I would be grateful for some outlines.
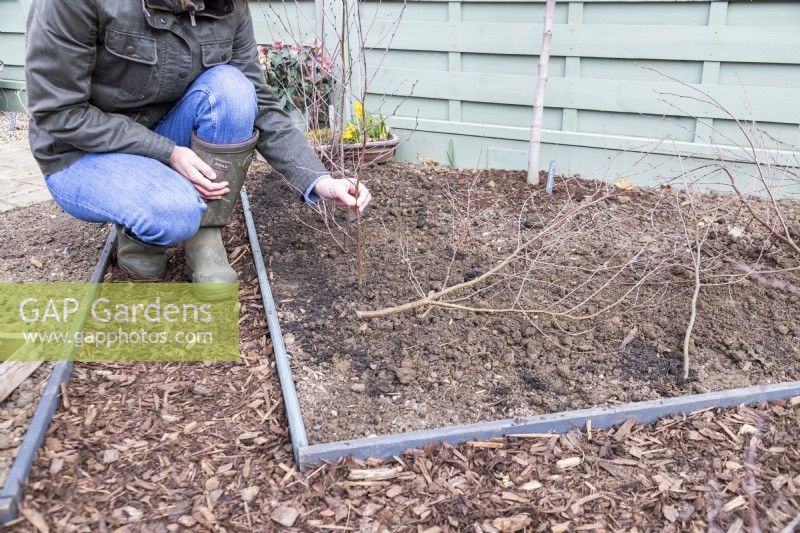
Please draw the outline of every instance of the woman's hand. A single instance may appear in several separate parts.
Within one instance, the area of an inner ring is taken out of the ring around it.
[[[176,146],[170,156],[169,165],[172,169],[179,173],[192,183],[195,188],[202,198],[206,200],[217,200],[222,198],[224,194],[229,193],[228,182],[215,182],[216,174],[212,168],[207,164],[189,148],[186,147]]]
[[[372,195],[363,183],[358,183],[358,189],[356,189],[356,181],[351,178],[341,178],[337,179],[329,176],[325,176],[314,186],[314,192],[320,196],[325,201],[338,205],[343,205],[353,210],[363,211],[372,199]]]

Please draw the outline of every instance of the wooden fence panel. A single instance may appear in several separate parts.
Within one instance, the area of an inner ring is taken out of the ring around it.
[[[733,161],[746,161],[747,153],[740,145],[745,139],[733,117],[763,130],[761,153],[795,167],[800,117],[800,68],[800,3],[693,0],[584,0],[558,3],[549,82],[545,98],[544,160],[556,158],[562,171],[612,179],[624,175],[644,184],[680,172],[679,156],[704,159],[722,156]],[[380,12],[397,13],[400,2],[380,2],[372,9],[377,15],[366,41],[376,55],[385,55],[379,69],[373,58],[369,105],[393,116],[391,122],[407,139],[399,154],[407,161],[429,157],[446,163],[452,146],[458,166],[493,166],[518,169],[526,168],[531,109],[542,30],[543,0],[428,0],[407,4],[415,9],[391,32],[392,17]],[[414,16],[431,9],[435,6],[438,17]],[[431,102],[447,102],[447,116]]]
[[[3,64],[3,68],[0,72],[0,109],[20,110],[24,108],[24,56],[25,25],[29,2],[17,0],[0,0],[0,60]]]

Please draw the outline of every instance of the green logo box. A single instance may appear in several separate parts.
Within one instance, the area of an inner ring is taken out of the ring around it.
[[[0,283],[0,361],[56,361],[61,360],[113,362],[128,361],[188,362],[193,361],[236,361],[239,355],[239,323],[240,309],[238,284],[215,284],[207,291],[193,283]],[[194,294],[214,294],[214,301],[205,301]]]

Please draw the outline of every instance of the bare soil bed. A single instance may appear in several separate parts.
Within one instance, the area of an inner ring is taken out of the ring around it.
[[[726,196],[711,193],[690,200],[674,189],[628,189],[577,179],[558,179],[553,197],[525,186],[523,174],[502,171],[462,172],[391,163],[369,171],[364,178],[376,199],[361,221],[363,240],[363,288],[357,286],[355,225],[298,204],[278,178],[262,179],[250,192],[311,442],[320,442],[529,415],[800,379],[800,307],[792,290],[800,285],[797,258],[783,251]],[[355,310],[375,310],[416,300],[445,287],[477,278],[530,238],[534,244],[495,276],[448,296],[451,307],[433,306],[369,320],[357,319]],[[698,246],[688,236],[687,228],[703,228],[701,288],[692,340],[690,379],[682,379],[682,348],[694,285],[692,253]],[[753,266],[783,283],[783,288],[770,287],[743,274],[735,264]],[[787,201],[783,207],[791,225],[800,222],[800,206]],[[507,312],[476,312],[456,307],[512,310]]]

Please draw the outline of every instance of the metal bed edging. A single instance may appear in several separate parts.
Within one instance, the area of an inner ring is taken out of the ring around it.
[[[263,258],[247,194],[246,187],[242,187],[240,195],[252,255],[256,269],[267,323],[270,334],[277,371],[282,391],[293,451],[296,463],[300,464],[301,451],[309,445],[290,365],[283,338],[276,309]]]
[[[0,493],[0,525],[16,519],[24,494],[24,489],[36,455],[43,442],[55,412],[59,405],[61,397],[61,387],[69,381],[74,363],[68,359],[56,363],[49,377],[44,390],[16,456],[7,475],[5,483]],[[106,270],[116,237],[116,230],[112,227],[88,283],[100,283]]]
[[[332,461],[347,455],[362,459],[371,458],[386,459],[412,448],[419,448],[427,444],[446,442],[453,445],[469,441],[529,433],[564,433],[576,427],[583,427],[590,420],[593,428],[606,429],[631,419],[643,424],[649,424],[665,416],[685,414],[709,408],[729,407],[744,404],[751,404],[800,396],[800,381],[795,381],[669,398],[624,404],[616,406],[585,409],[514,419],[510,419],[455,426],[313,445],[301,448],[299,466],[303,469],[323,461]]]
[[[325,461],[334,461],[345,456],[363,459],[369,458],[386,459],[412,448],[419,448],[428,444],[445,442],[453,445],[465,442],[528,433],[563,433],[577,427],[583,427],[590,421],[594,428],[607,429],[631,419],[643,424],[652,423],[666,416],[687,414],[709,408],[720,408],[785,399],[800,395],[800,381],[771,384],[624,404],[611,407],[600,407],[510,419],[492,421],[356,439],[309,445],[290,365],[282,335],[276,309],[245,187],[240,193],[252,253],[257,272],[279,378],[284,399],[293,451],[297,467],[302,470]]]

